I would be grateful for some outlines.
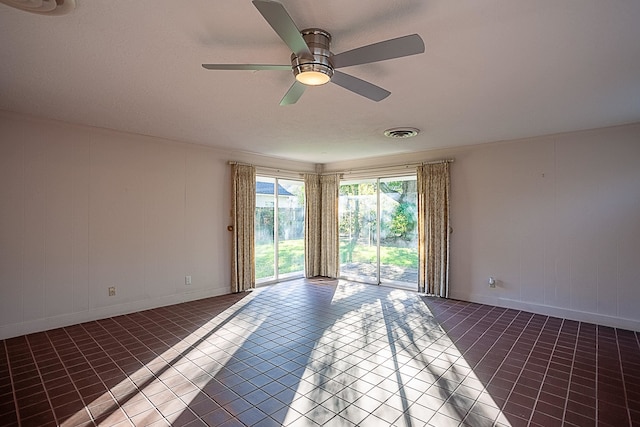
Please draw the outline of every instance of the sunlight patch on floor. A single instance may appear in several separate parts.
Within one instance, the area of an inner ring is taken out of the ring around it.
[[[335,291],[331,305],[341,305],[340,316],[316,343],[285,420],[285,424],[304,420],[300,414],[305,414],[318,424],[333,423],[339,425],[340,420],[366,425],[392,424],[396,426],[422,425],[429,420],[434,425],[460,424],[469,412],[505,426],[510,424],[450,339],[433,317],[428,308],[417,294],[396,289],[382,294],[380,298],[352,304],[349,299],[369,285],[340,282]]]

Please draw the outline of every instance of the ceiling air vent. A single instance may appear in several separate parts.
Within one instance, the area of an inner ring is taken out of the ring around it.
[[[75,0],[0,0],[0,3],[26,11],[39,14],[50,15],[61,15],[70,13],[75,7]]]
[[[389,138],[401,139],[410,138],[415,136],[419,133],[419,129],[413,128],[391,128],[393,129],[388,129],[384,131],[384,135]]]

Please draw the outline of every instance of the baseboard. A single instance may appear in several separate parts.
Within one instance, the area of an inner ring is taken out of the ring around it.
[[[5,339],[28,334],[72,325],[145,310],[206,298],[222,295],[229,293],[227,288],[222,289],[218,288],[204,290],[130,302],[112,306],[93,309],[85,311],[44,318],[25,322],[0,326],[0,339]]]
[[[640,331],[640,320],[629,319],[589,312],[535,303],[530,303],[506,298],[494,297],[489,297],[478,294],[456,294],[453,298],[466,301],[531,312],[544,315],[563,318],[573,320],[629,330]]]

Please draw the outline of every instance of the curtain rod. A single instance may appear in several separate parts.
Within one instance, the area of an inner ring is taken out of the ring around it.
[[[314,172],[304,172],[291,170],[280,168],[267,167],[259,166],[247,163],[234,161],[229,161],[228,164],[231,165],[236,165],[251,166],[256,168],[262,171],[270,171],[287,174],[292,175],[296,175],[302,176],[307,173],[316,173]]]
[[[339,173],[356,173],[360,172],[392,170],[394,169],[407,168],[407,169],[424,165],[434,164],[449,163],[453,163],[455,159],[444,159],[440,160],[431,161],[423,162],[417,162],[378,167],[366,168],[360,168],[348,169]]]
[[[382,171],[391,169],[416,167],[424,165],[447,163],[453,163],[455,159],[446,159],[424,162],[418,162],[372,168],[362,168],[350,169],[343,171],[338,171],[322,173],[318,175],[333,174],[338,173],[342,174],[356,172],[376,171],[378,170]],[[296,171],[279,168],[257,166],[252,164],[234,161],[229,161],[228,165],[236,165],[253,166],[261,170],[268,170],[276,172],[280,172],[290,174],[298,174],[302,176],[305,174],[313,174],[317,172],[306,172]]]
[[[456,160],[452,158],[453,159],[446,159],[434,161],[424,162],[422,162],[422,165],[434,164],[445,163],[452,163]]]

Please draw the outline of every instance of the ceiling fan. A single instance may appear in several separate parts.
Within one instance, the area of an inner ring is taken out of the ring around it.
[[[380,101],[390,95],[390,91],[335,69],[370,63],[423,53],[425,49],[423,41],[419,35],[415,34],[392,39],[365,46],[335,55],[330,52],[331,35],[327,31],[316,28],[311,28],[300,31],[282,4],[271,0],[253,0],[252,2],[264,18],[291,50],[291,64],[280,65],[260,64],[201,64],[207,70],[292,70],[296,79],[279,104],[288,105],[296,103],[304,92],[306,86],[315,86],[324,84],[330,81],[348,90],[374,101]]]
[[[75,7],[75,0],[0,0],[0,2],[8,5],[9,6],[29,12],[45,15],[61,15],[70,13]]]

